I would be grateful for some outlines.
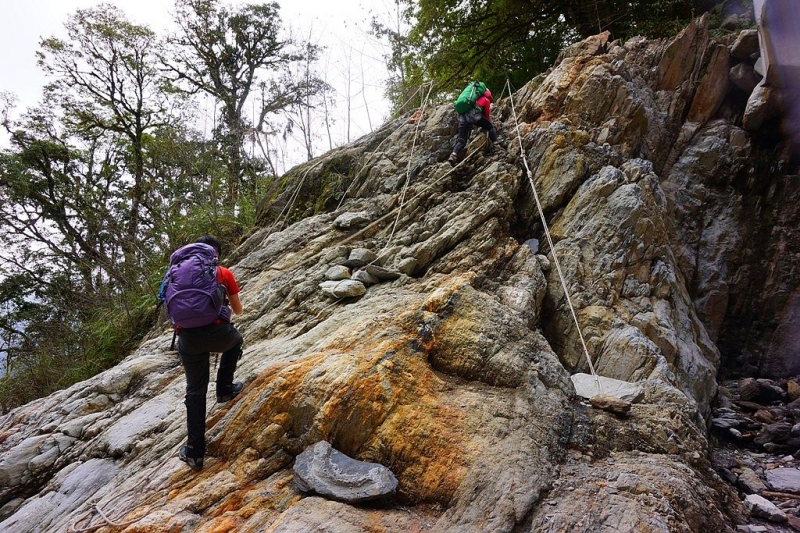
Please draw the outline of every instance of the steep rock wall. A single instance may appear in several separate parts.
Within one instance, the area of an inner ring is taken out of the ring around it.
[[[454,169],[445,163],[455,132],[450,106],[423,109],[416,119],[403,118],[358,141],[291,171],[286,191],[262,203],[259,228],[231,256],[230,263],[241,283],[245,312],[237,321],[247,343],[237,374],[247,386],[232,404],[213,405],[213,384],[209,393],[208,455],[203,471],[194,473],[174,456],[185,437],[183,376],[167,331],[157,331],[120,365],[85,382],[12,411],[0,419],[0,530],[19,532],[95,529],[102,531],[455,531],[732,531],[747,519],[738,494],[711,469],[706,424],[718,370],[748,352],[751,365],[776,371],[790,366],[777,347],[790,348],[796,278],[791,258],[796,247],[792,184],[780,147],[762,130],[747,132],[740,126],[746,95],[737,95],[719,73],[730,66],[729,41],[713,41],[702,18],[673,41],[610,43],[604,34],[567,49],[550,72],[497,103],[494,118],[509,148],[486,156],[476,135],[466,160]],[[293,457],[322,438],[350,457],[385,464],[398,477],[398,494],[387,504],[354,506],[300,493],[292,481]],[[641,383],[644,393],[626,418],[594,409],[575,395],[569,375],[588,368],[566,297],[572,302],[592,361],[601,375]],[[362,297],[331,300],[318,289],[329,267],[346,263],[353,248],[370,248],[400,278],[371,285]],[[554,239],[554,251],[546,243],[522,157],[528,164]],[[555,267],[553,251],[565,276],[566,294]],[[746,340],[737,336],[743,322],[750,328]]]

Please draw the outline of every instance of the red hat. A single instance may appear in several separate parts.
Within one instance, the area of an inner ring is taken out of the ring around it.
[[[492,95],[489,89],[487,88],[483,96],[486,97],[491,103],[493,100]]]

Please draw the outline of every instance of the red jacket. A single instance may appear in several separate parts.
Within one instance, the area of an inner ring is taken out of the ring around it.
[[[477,99],[476,104],[479,108],[480,106],[483,110],[483,114],[486,119],[490,121],[490,110],[492,99],[491,93],[488,88],[483,95]]]

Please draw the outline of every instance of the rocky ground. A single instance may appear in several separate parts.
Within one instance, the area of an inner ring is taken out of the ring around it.
[[[751,514],[751,524],[738,526],[738,531],[757,532],[789,532],[800,531],[800,391],[799,378],[776,381],[765,379],[743,378],[722,383],[713,410],[712,429],[719,442],[713,453],[712,461],[716,471],[740,492]]]

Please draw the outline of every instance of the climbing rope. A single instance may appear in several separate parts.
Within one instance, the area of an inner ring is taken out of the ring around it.
[[[581,343],[590,371],[596,382],[599,392],[603,392],[602,387],[588,351],[569,293],[568,288],[557,257],[554,246],[539,197],[537,193],[532,174],[525,155],[521,135],[519,131],[519,124],[515,109],[512,95],[510,99],[511,105],[512,115],[514,119],[516,136],[519,144],[520,153],[533,194],[537,208],[544,230],[545,235],[551,251],[556,269],[563,288],[567,303],[574,321]],[[510,82],[507,78],[506,85],[510,91]]]
[[[302,177],[287,203],[281,211],[275,221],[269,229],[268,234],[272,233],[277,225],[279,230],[282,228],[282,218],[287,220],[293,206],[297,198],[305,180],[310,171],[324,162],[321,160],[310,166],[304,173]]]
[[[341,207],[345,199],[352,188],[358,181],[365,169],[370,168],[368,165],[372,160],[375,155],[381,153],[380,149],[384,143],[392,136],[388,134],[369,155],[356,173],[352,181],[343,194],[337,206],[337,210]],[[402,109],[418,95],[427,86],[433,87],[433,81],[421,84],[415,91],[399,108]],[[427,94],[430,95],[430,89]],[[427,96],[424,101],[427,102]]]
[[[387,249],[390,245],[393,239],[397,224],[403,208],[405,204],[405,198],[410,180],[411,165],[413,161],[413,157],[420,125],[422,123],[426,107],[428,103],[431,92],[433,88],[433,82],[428,83],[428,91],[425,96],[419,111],[419,115],[417,119],[412,141],[412,145],[407,164],[405,181],[401,192],[400,203],[397,209],[397,215],[395,219],[389,236],[383,250]]]

